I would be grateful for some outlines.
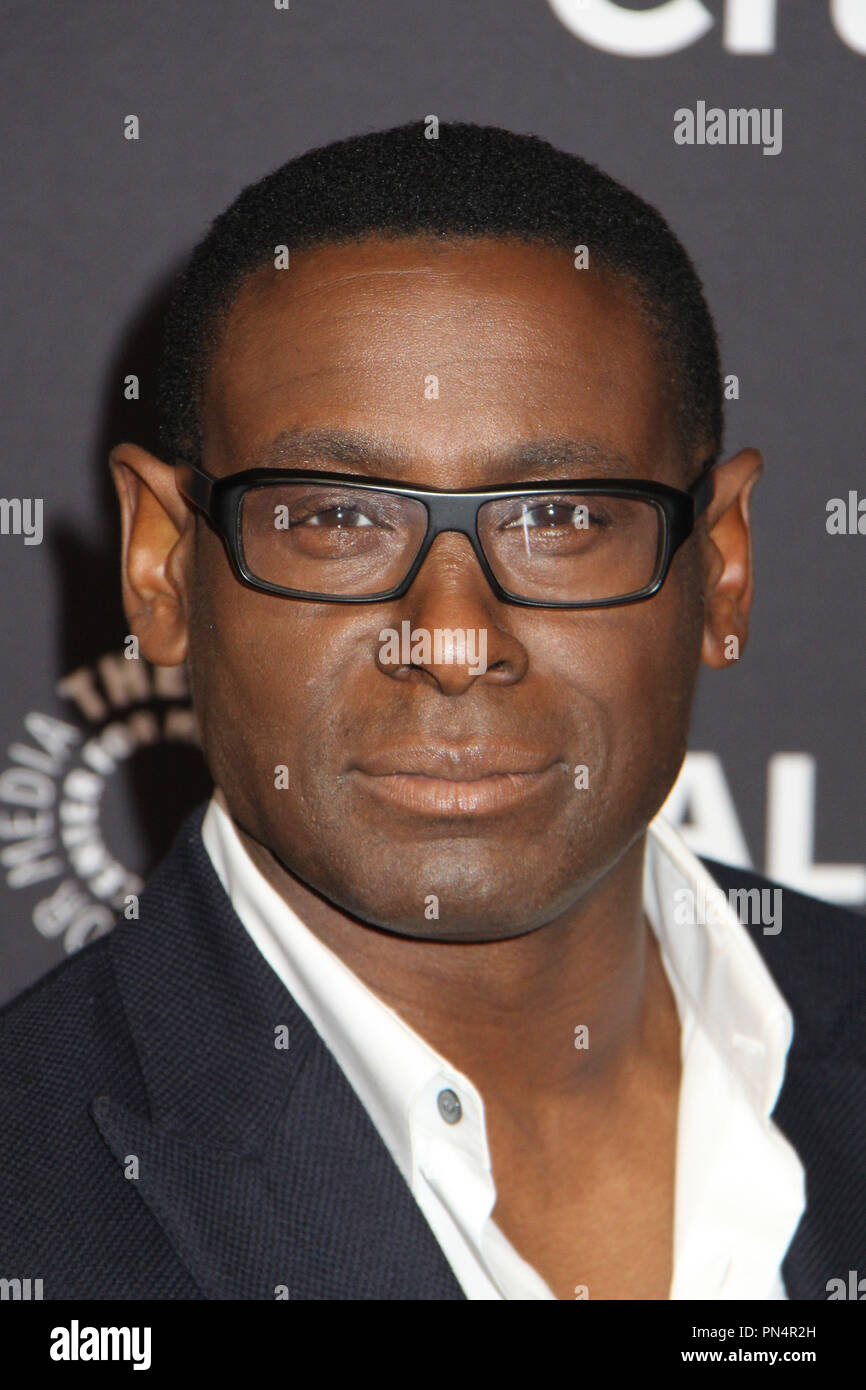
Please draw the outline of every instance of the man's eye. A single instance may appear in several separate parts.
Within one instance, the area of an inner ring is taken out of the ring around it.
[[[552,501],[525,507],[517,517],[508,523],[506,528],[548,528],[565,527],[588,528],[590,524],[595,525],[604,524],[604,518],[590,513],[585,504]]]
[[[575,509],[564,504],[551,502],[543,505],[530,508],[525,511],[522,519],[523,523],[532,526],[559,526],[569,524],[572,519]]]
[[[319,511],[297,518],[294,525],[316,526],[330,528],[344,527],[351,528],[370,526],[374,524],[369,517],[356,508],[338,506]]]

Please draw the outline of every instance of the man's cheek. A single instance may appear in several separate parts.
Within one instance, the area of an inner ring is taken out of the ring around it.
[[[605,642],[603,658],[600,649],[582,653],[575,663],[576,670],[587,672],[588,678],[576,682],[572,673],[568,705],[577,746],[585,745],[598,756],[598,786],[614,793],[639,776],[670,741],[680,739],[679,702],[676,698],[677,651],[667,632],[644,628],[639,631],[632,627],[632,631]]]

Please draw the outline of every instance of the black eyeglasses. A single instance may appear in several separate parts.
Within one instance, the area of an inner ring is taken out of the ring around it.
[[[673,557],[712,498],[713,480],[707,465],[688,492],[644,480],[591,478],[453,491],[410,487],[388,480],[314,470],[257,468],[215,479],[187,459],[176,460],[179,491],[209,522],[223,541],[236,576],[253,589],[288,597],[331,602],[370,603],[400,597],[407,592],[438,534],[452,530],[466,536],[495,595],[502,600],[528,606],[575,609],[619,605],[648,599],[662,587]]]

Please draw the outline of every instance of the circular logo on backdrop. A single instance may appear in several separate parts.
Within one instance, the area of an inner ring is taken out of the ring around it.
[[[24,715],[19,737],[8,746],[0,779],[0,863],[8,888],[25,894],[32,926],[45,938],[58,938],[69,953],[109,930],[119,914],[138,917],[138,895],[149,872],[166,851],[183,816],[207,795],[211,786],[200,751],[184,667],[158,668],[139,658],[130,637],[125,648],[64,676],[55,689],[67,707],[63,717],[34,709]]]

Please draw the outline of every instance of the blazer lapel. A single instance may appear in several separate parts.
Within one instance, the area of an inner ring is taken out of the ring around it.
[[[830,1278],[847,1280],[850,1269],[863,1273],[866,1256],[866,1168],[863,1163],[863,1117],[866,1112],[866,1073],[863,1066],[863,974],[857,963],[863,957],[863,927],[859,918],[785,888],[785,925],[781,933],[765,936],[759,924],[746,926],[793,1014],[794,1031],[782,1085],[771,1117],[796,1150],[805,1170],[806,1207],[784,1259],[782,1271],[789,1300],[827,1300]],[[724,889],[760,887],[768,881],[747,871],[705,860],[708,869]]]
[[[147,1116],[131,1112],[120,1097],[96,1096],[90,1109],[104,1140],[152,1212],[206,1299],[461,1299],[465,1296],[413,1196],[349,1082],[308,1020],[244,931],[215,873],[199,836],[203,806],[184,825],[172,851],[142,894],[139,922],[121,922],[110,935],[111,957],[150,1103]]]

